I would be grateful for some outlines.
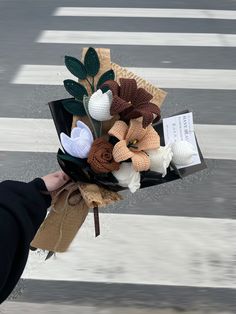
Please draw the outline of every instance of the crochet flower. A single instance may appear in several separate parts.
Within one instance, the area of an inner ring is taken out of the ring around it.
[[[112,91],[113,97],[110,113],[113,116],[119,113],[121,120],[126,121],[140,117],[143,117],[143,127],[145,128],[154,121],[157,122],[160,118],[160,108],[155,104],[150,102],[153,96],[144,89],[142,88],[137,88],[136,80],[130,79],[120,78],[120,87],[116,81],[109,80],[101,86],[104,87],[108,87]]]
[[[87,161],[90,165],[93,171],[97,173],[106,173],[114,171],[119,169],[120,165],[120,164],[116,162],[113,158],[112,152],[113,150],[113,145],[102,138],[97,138],[93,143],[93,144],[89,153]]]
[[[165,176],[167,172],[167,168],[168,168],[173,156],[172,150],[171,149],[171,145],[168,145],[164,146],[160,146],[158,149],[145,151],[148,153],[150,160],[151,165],[150,166],[150,170],[158,172],[162,174],[162,178],[163,177]]]
[[[89,100],[88,106],[88,110],[91,117],[94,119],[98,121],[106,121],[111,119],[113,117],[110,115],[110,111],[112,100],[112,93],[109,89],[106,93],[103,93],[101,89],[99,89],[94,93],[93,93]]]
[[[139,189],[141,185],[140,182],[140,173],[134,170],[132,163],[128,162],[123,162],[122,164],[121,162],[120,168],[118,171],[114,171],[112,172],[115,177],[118,181],[120,186],[124,187],[128,187],[131,192],[132,193],[133,193],[138,189]]]
[[[148,155],[144,151],[158,148],[160,145],[160,140],[159,136],[152,126],[150,125],[146,128],[142,128],[142,122],[134,119],[130,121],[129,127],[125,122],[119,120],[115,122],[113,126],[108,132],[109,135],[116,137],[120,142],[116,143],[113,149],[113,156],[115,161],[119,162],[127,160],[131,158],[135,171],[147,171],[150,167],[150,161]]]
[[[67,136],[63,131],[60,135],[61,142],[62,146],[68,154],[69,154],[74,157],[83,158],[87,158],[89,152],[91,148],[93,141],[93,136],[91,131],[87,125],[80,121],[77,121],[77,127],[73,128],[71,132],[71,137]]]
[[[186,141],[176,141],[176,142],[172,144],[173,160],[174,164],[184,167],[183,166],[191,164],[193,161],[193,156],[196,155],[196,151],[194,147],[190,142]]]

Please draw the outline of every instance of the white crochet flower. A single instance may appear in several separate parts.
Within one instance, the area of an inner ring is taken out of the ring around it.
[[[111,119],[112,117],[110,114],[110,110],[113,97],[112,93],[109,89],[106,93],[103,93],[101,89],[99,89],[94,93],[93,93],[89,100],[88,106],[88,110],[91,117],[96,120],[99,121],[106,121]]]
[[[173,160],[174,163],[179,166],[186,166],[192,163],[193,157],[195,154],[196,156],[196,151],[193,145],[190,143],[186,141],[176,141],[176,142],[172,144]]]
[[[87,125],[80,121],[77,121],[77,127],[73,128],[71,132],[71,137],[67,136],[63,131],[60,135],[61,142],[62,146],[68,154],[69,154],[74,157],[83,158],[87,158],[93,142],[93,136],[91,131]]]
[[[112,172],[115,177],[118,181],[120,186],[124,187],[128,187],[131,192],[133,193],[140,188],[140,173],[134,170],[133,165],[131,162],[124,162],[120,164],[120,168],[118,171],[114,171]]]
[[[151,165],[150,168],[150,170],[161,173],[163,178],[165,176],[167,172],[167,168],[168,168],[173,156],[173,155],[170,144],[165,146],[160,146],[160,148],[154,150],[150,150],[146,151],[149,156]]]

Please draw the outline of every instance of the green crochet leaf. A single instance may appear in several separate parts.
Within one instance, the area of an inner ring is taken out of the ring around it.
[[[64,86],[68,93],[70,93],[72,96],[81,101],[83,101],[83,99],[84,95],[88,95],[86,88],[82,85],[81,84],[69,79],[68,79],[64,81]]]
[[[84,108],[90,121],[94,132],[94,136],[97,138],[101,136],[102,130],[102,125],[101,121],[98,121],[92,118],[89,114],[88,105],[89,101],[89,97],[85,96],[84,97],[83,101],[84,105]]]
[[[101,75],[98,81],[97,85],[97,89],[99,89],[102,84],[109,80],[114,80],[115,78],[115,74],[113,70],[111,70],[113,69],[109,70]]]
[[[86,69],[89,76],[93,77],[97,76],[96,75],[99,71],[100,67],[100,63],[98,55],[95,49],[91,47],[87,50],[87,51],[84,58],[84,64]]]
[[[75,58],[70,56],[65,56],[65,64],[67,68],[73,75],[82,80],[86,79],[87,75],[87,72],[85,67],[82,62]]]
[[[67,100],[62,100],[62,104],[66,110],[70,113],[74,115],[85,116],[86,114],[86,112],[84,108],[83,102],[75,100],[76,99],[65,99]]]
[[[59,150],[57,154],[57,158],[62,161],[68,161],[73,163],[74,164],[78,165],[80,167],[84,167],[86,164],[86,159],[82,159],[74,157],[66,153],[65,153],[61,150]]]

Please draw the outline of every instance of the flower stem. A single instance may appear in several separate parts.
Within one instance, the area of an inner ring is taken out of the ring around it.
[[[91,83],[86,77],[86,80],[90,86],[92,93],[94,93],[94,85],[92,84]]]

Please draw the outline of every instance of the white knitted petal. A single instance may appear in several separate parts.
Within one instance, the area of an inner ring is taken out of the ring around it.
[[[167,168],[168,168],[173,156],[173,154],[169,145],[165,146],[161,146],[160,148],[153,150],[148,150],[147,152],[149,156],[151,167],[150,165],[150,170],[161,173],[163,178],[165,176],[167,172]]]
[[[192,163],[192,159],[193,157],[196,153],[194,146],[190,143],[186,141],[176,141],[176,142],[172,144],[173,158],[173,162],[177,165],[182,166],[187,165]]]
[[[116,178],[121,186],[124,187],[128,187],[133,194],[137,189],[141,188],[140,187],[140,173],[135,171],[133,167],[132,163],[121,163],[120,168],[118,171],[114,171],[113,174]]]
[[[98,93],[97,95],[98,91],[91,96],[89,100],[88,106],[88,110],[91,117],[96,120],[99,121],[106,121],[111,119],[112,117],[110,114],[110,109],[112,101],[112,93],[109,91],[103,94],[101,90],[100,91],[99,96]],[[96,96],[93,95],[96,94]]]
[[[62,132],[60,135],[61,142],[62,146],[67,153],[73,156],[72,153],[73,155],[73,142],[70,137],[66,135],[66,134]]]
[[[80,137],[82,129],[83,128],[78,127],[74,127],[71,132],[71,138],[74,139],[72,138],[76,138]]]
[[[74,157],[83,158],[81,159],[87,158],[92,145],[92,143],[87,141],[86,139],[80,138],[82,139],[78,139],[74,140],[73,147],[73,151]]]

